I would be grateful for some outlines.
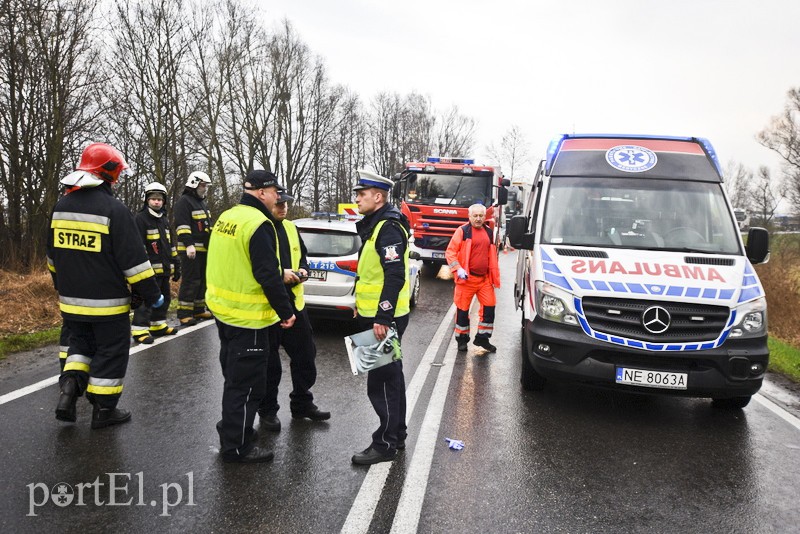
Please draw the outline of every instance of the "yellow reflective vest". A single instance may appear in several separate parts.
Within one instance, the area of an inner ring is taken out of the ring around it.
[[[299,234],[295,225],[290,220],[284,220],[282,224],[287,236],[290,249],[291,261],[291,269],[295,271],[299,270],[302,253]],[[304,291],[302,282],[290,288],[294,296],[294,306],[297,311],[304,309]]]
[[[384,283],[384,273],[376,247],[376,241],[382,227],[386,220],[382,220],[377,223],[369,239],[362,249],[358,262],[356,287],[355,292],[357,313],[363,317],[375,317]],[[405,282],[399,294],[394,316],[398,317],[408,314],[410,310],[410,289],[408,269],[409,257],[409,247],[406,247],[403,259],[405,276]],[[403,227],[403,232],[407,234]]]
[[[242,328],[257,329],[266,327],[281,321],[264,294],[263,289],[253,275],[249,248],[251,239],[256,230],[266,221],[270,223],[271,230],[275,233],[275,228],[271,221],[257,208],[240,204],[222,213],[213,228],[210,238],[206,274],[206,291],[205,298],[207,306],[221,322]],[[276,233],[274,242],[278,242]]]

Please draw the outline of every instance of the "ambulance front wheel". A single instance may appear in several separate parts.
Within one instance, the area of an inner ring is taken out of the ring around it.
[[[712,407],[720,409],[741,409],[747,406],[751,399],[751,396],[738,396],[740,397],[724,398],[714,398],[712,401]]]

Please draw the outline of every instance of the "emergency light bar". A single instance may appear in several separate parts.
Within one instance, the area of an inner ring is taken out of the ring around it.
[[[649,139],[666,140],[690,142],[697,142],[702,146],[720,176],[723,175],[722,169],[714,148],[706,138],[673,136],[643,135],[617,134],[561,134],[551,140],[546,153],[546,173],[550,174],[556,155],[557,155],[564,140],[572,138],[605,138],[628,139],[632,140],[641,139]]]
[[[459,163],[467,165],[473,165],[475,160],[473,159],[460,158],[446,157],[432,157],[428,156],[426,162],[431,163]]]

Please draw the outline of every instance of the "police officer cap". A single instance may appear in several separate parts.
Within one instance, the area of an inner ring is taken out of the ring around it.
[[[376,188],[387,191],[391,190],[394,184],[392,180],[381,176],[372,172],[361,169],[356,170],[358,177],[358,184],[352,189],[355,191],[372,188]]]
[[[277,203],[284,203],[288,201],[293,201],[294,199],[295,198],[284,191],[281,191],[277,200]]]
[[[263,188],[276,187],[280,193],[286,190],[278,181],[277,177],[271,172],[261,169],[249,171],[243,184],[245,190],[257,190]]]

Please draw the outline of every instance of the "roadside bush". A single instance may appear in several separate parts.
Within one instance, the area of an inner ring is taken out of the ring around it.
[[[774,236],[771,242],[771,255],[769,263],[755,266],[766,293],[768,305],[768,326],[771,335],[788,342],[796,347],[800,346],[800,278],[800,236],[792,234]]]

